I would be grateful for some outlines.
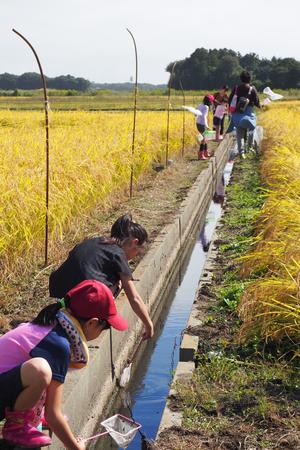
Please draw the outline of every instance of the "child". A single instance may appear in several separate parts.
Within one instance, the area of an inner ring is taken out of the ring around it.
[[[213,124],[216,131],[216,141],[219,141],[224,132],[224,122],[228,107],[228,103],[229,99],[227,93],[229,89],[227,85],[224,85],[219,91],[214,94],[214,115]]]
[[[65,448],[75,450],[85,450],[85,445],[83,441],[75,438],[61,411],[61,401],[65,377],[69,367],[80,369],[88,363],[89,356],[86,341],[92,340],[98,337],[102,331],[111,326],[116,329],[122,331],[128,328],[127,321],[117,313],[114,298],[109,288],[99,281],[91,280],[85,280],[69,291],[65,298],[56,303],[45,307],[32,322],[23,324],[7,333],[0,338],[0,420],[6,419],[3,429],[3,438],[11,444],[27,447],[37,447],[50,445],[51,439],[36,428],[43,418],[43,406],[45,406],[45,418],[50,428],[62,442]]]
[[[146,230],[139,224],[133,221],[131,215],[125,214],[117,219],[116,222],[112,225],[110,238],[101,236],[84,240],[73,248],[70,252],[67,259],[61,264],[61,266],[50,275],[49,284],[49,291],[51,297],[61,298],[71,289],[81,281],[89,279],[95,279],[102,282],[111,289],[116,297],[121,282],[123,288],[131,306],[135,313],[141,320],[145,327],[144,338],[151,338],[154,332],[153,325],[145,304],[135,287],[128,261],[144,253],[148,236]]]
[[[222,124],[224,123],[224,119],[226,112],[227,114],[227,109],[228,103],[223,102],[225,103],[219,104],[217,105],[214,113],[213,122],[214,127],[216,132],[216,136],[215,139],[217,142],[221,141],[222,137],[222,133],[223,129],[222,128]]]
[[[214,101],[214,97],[208,93],[204,98],[202,103],[198,105],[197,109],[201,112],[201,115],[197,116],[196,121],[196,125],[199,132],[201,136],[201,141],[198,153],[198,159],[203,160],[207,159],[209,156],[207,148],[207,143],[205,138],[204,133],[209,128],[207,119],[209,110],[212,105]]]

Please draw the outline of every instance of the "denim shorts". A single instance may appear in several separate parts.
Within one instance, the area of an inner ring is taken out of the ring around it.
[[[21,391],[24,389],[21,380],[21,365],[20,365],[4,373],[0,374],[0,420],[4,419],[5,415],[5,408],[10,407],[8,408],[13,408],[17,398]]]

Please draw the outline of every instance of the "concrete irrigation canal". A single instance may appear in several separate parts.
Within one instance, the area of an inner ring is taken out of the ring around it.
[[[186,362],[198,344],[181,332],[186,328],[200,276],[203,269],[211,237],[222,211],[221,205],[224,194],[224,185],[228,180],[232,165],[227,161],[234,141],[228,135],[218,147],[213,157],[209,160],[207,168],[202,171],[183,202],[174,221],[162,230],[133,274],[137,288],[147,304],[156,325],[156,335],[154,339],[141,345],[135,357],[129,385],[127,390],[133,401],[132,414],[136,421],[142,424],[142,431],[148,439],[154,439],[159,428],[169,390],[173,372],[179,359]],[[64,411],[70,418],[72,428],[77,435],[88,436],[103,431],[100,422],[118,412],[130,417],[129,409],[123,407],[118,385],[120,376],[128,360],[134,352],[140,340],[142,330],[131,309],[126,307],[126,299],[122,295],[117,299],[119,312],[129,321],[129,330],[125,339],[123,334],[115,332],[101,336],[91,347],[91,363],[82,373],[71,373],[66,388]],[[110,437],[104,436],[90,443],[90,448],[104,449],[117,448]],[[138,433],[128,449],[141,449],[141,439]],[[55,437],[51,449],[61,449],[60,443]],[[170,418],[163,414],[163,423],[167,423]]]

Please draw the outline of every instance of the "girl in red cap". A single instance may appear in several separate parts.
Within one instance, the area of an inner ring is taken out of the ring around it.
[[[209,156],[208,151],[208,147],[204,133],[205,131],[209,129],[208,122],[208,114],[209,110],[212,106],[214,101],[214,96],[208,93],[204,98],[202,103],[201,103],[196,107],[202,114],[197,116],[196,121],[197,130],[199,131],[200,145],[198,153],[198,159],[203,160],[207,159]]]
[[[26,447],[37,447],[50,445],[51,439],[36,428],[44,417],[49,427],[63,443],[65,448],[75,450],[82,450],[86,448],[82,440],[75,438],[61,411],[61,402],[64,381],[69,367],[80,369],[88,364],[89,354],[86,342],[97,338],[101,332],[111,326],[116,329],[122,331],[128,328],[127,321],[117,313],[114,298],[110,289],[101,282],[93,280],[86,280],[76,286],[67,293],[65,298],[56,303],[46,306],[32,322],[23,324],[0,337],[0,420],[6,418],[3,430],[3,438],[11,444]]]

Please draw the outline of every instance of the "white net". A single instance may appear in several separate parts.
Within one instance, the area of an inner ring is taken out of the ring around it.
[[[273,92],[270,88],[271,87],[266,87],[265,89],[264,87],[263,93],[269,96],[272,101],[275,101],[283,98],[283,95]]]
[[[261,126],[257,126],[254,131],[254,141],[256,142],[258,146],[260,146],[263,139],[263,127]]]
[[[125,387],[129,382],[130,381],[131,371],[132,363],[129,364],[129,365],[125,367],[121,376],[120,381],[119,383],[121,387]]]
[[[112,437],[119,447],[126,449],[130,442],[132,441],[141,425],[131,420],[126,417],[119,414],[117,414],[100,423],[108,432],[111,437]]]

